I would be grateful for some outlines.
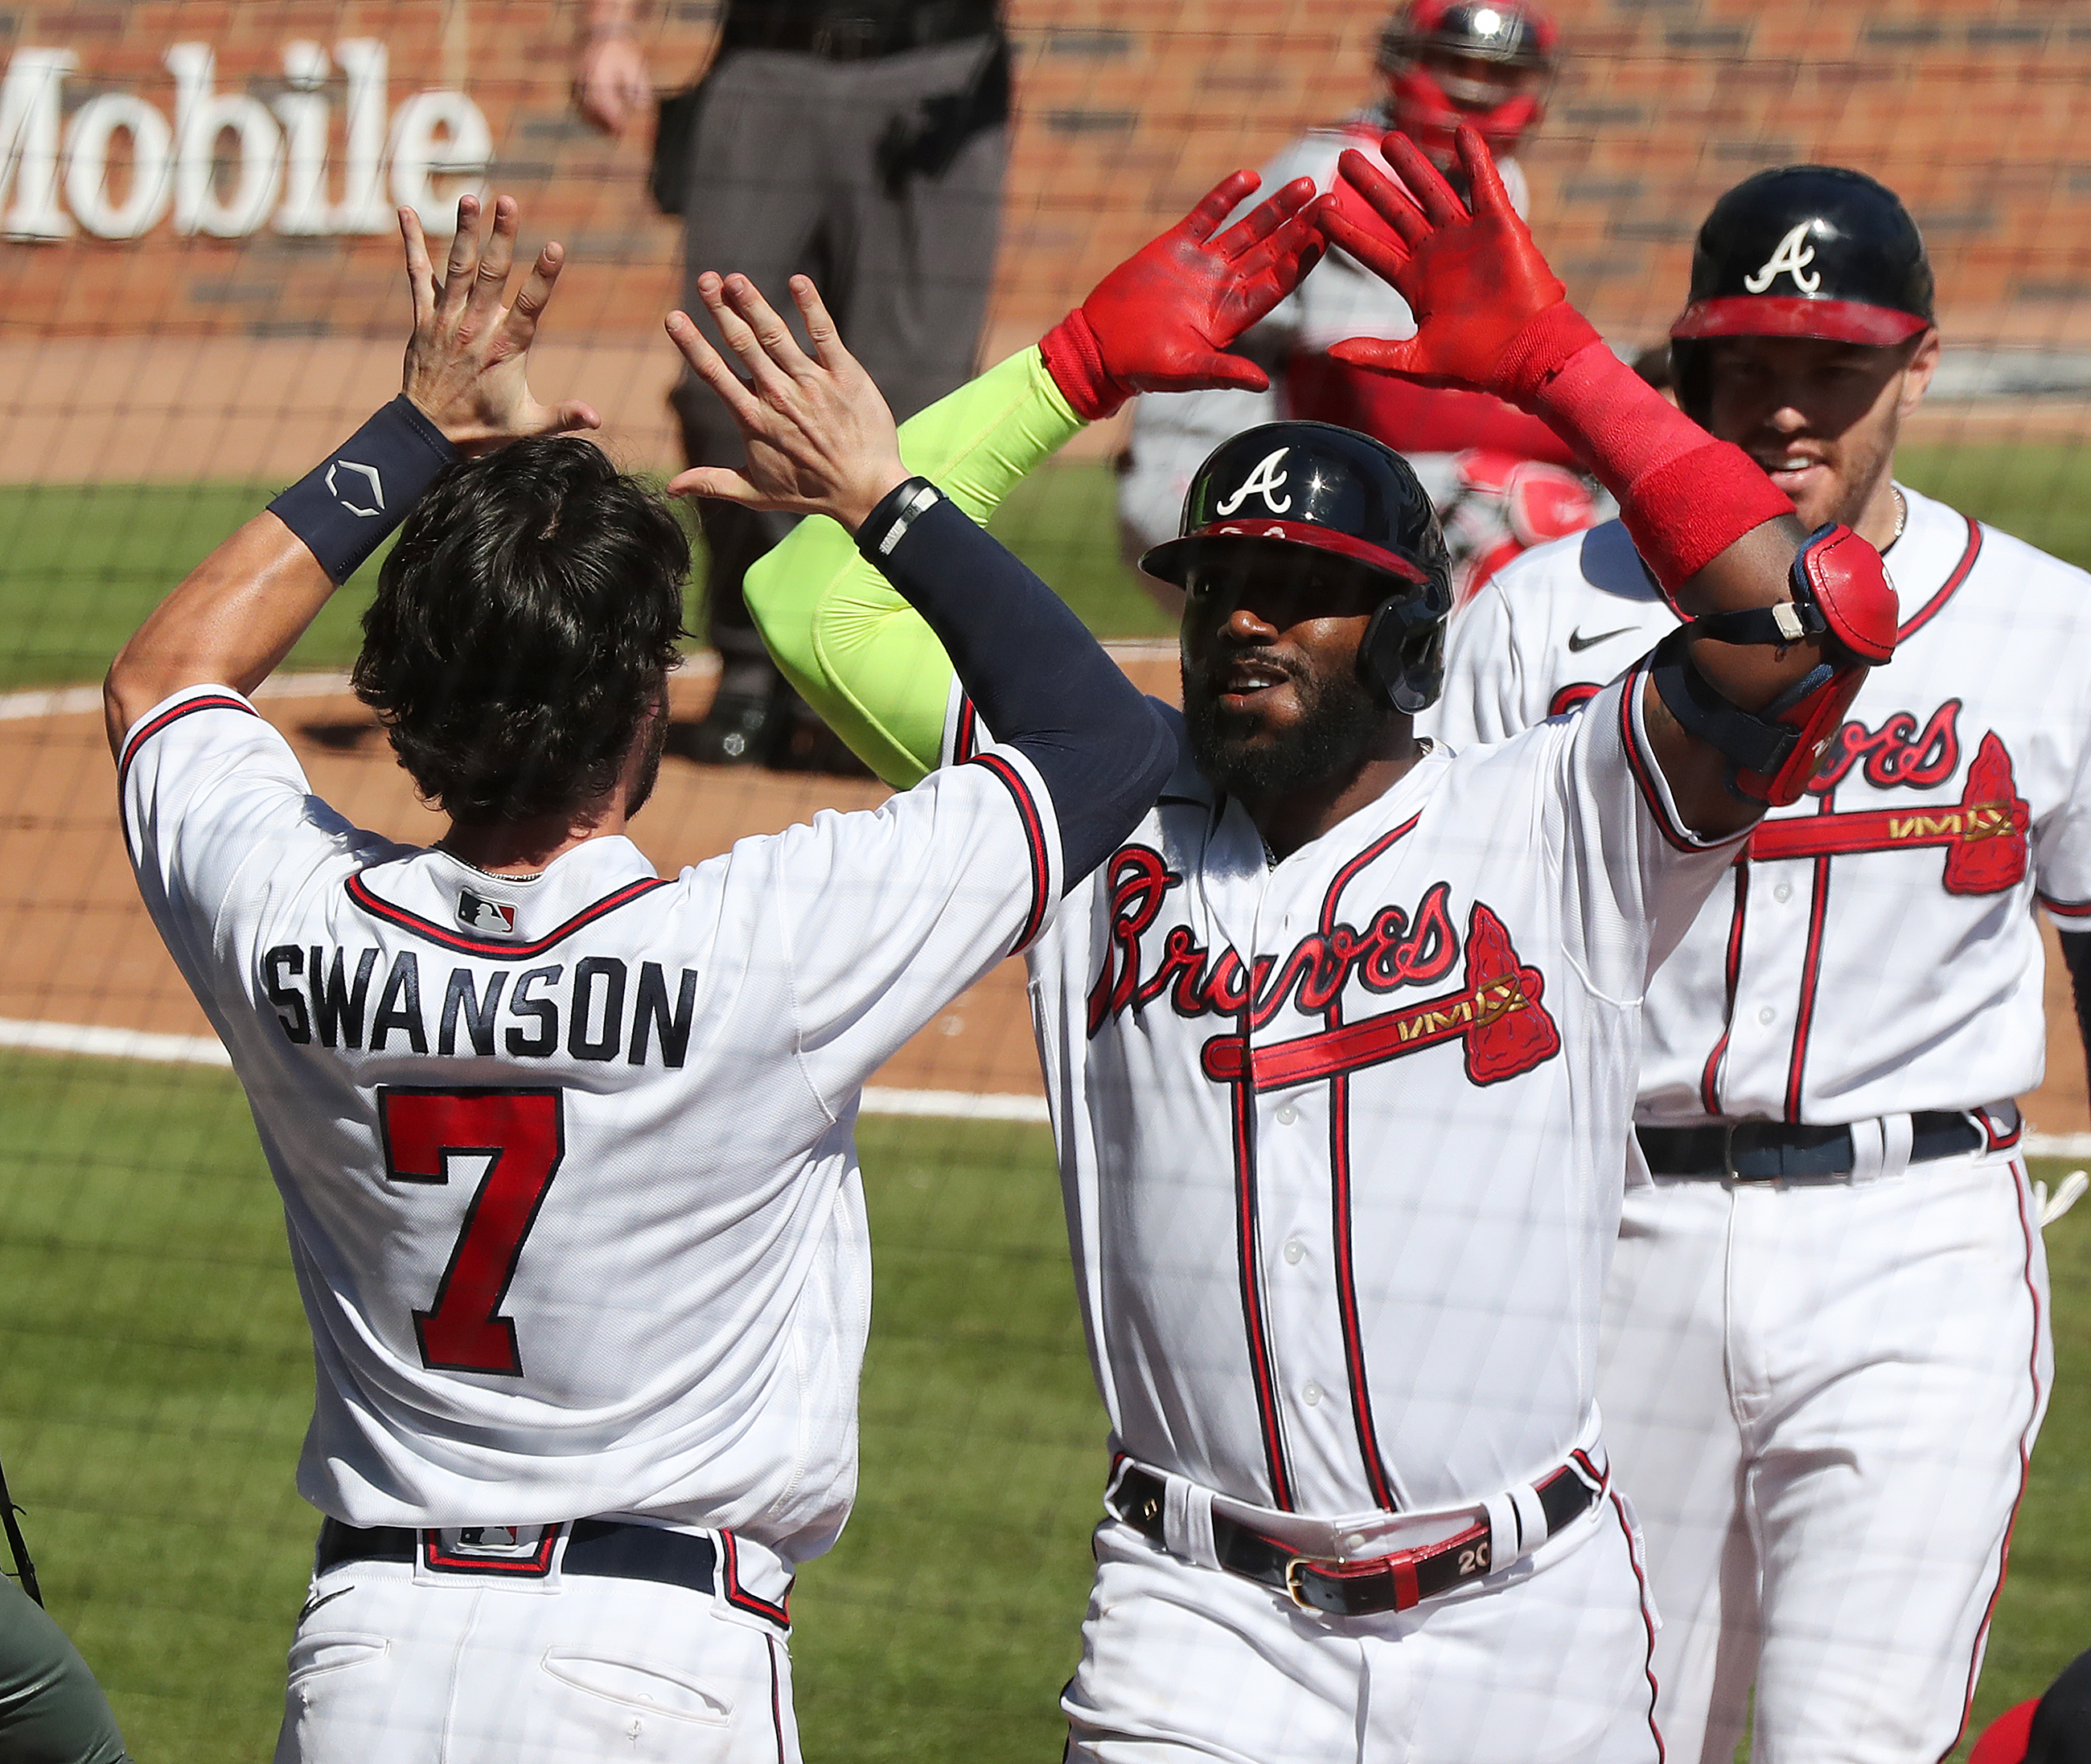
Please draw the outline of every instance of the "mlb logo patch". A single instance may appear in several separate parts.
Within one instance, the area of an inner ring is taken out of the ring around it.
[[[512,936],[515,933],[515,907],[511,904],[494,901],[468,890],[460,890],[457,909],[459,921],[464,928],[483,934],[500,936]]]

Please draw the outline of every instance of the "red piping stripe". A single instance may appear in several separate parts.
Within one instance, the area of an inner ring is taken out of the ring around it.
[[[1826,904],[1830,878],[1830,857],[1826,855],[1815,860],[1808,941],[1804,960],[1783,1118],[1791,1123],[1800,1121],[1804,1086],[1804,1064],[1812,1026],[1826,918]],[[1817,815],[1830,814],[1834,790],[1818,799]]]
[[[1968,543],[1957,565],[1931,599],[1898,629],[1898,642],[1904,641],[1935,616],[1966,579],[1978,557],[1982,544],[1982,531],[1977,521],[1964,516],[1968,531]]]
[[[773,1605],[743,1587],[738,1577],[736,1542],[733,1532],[722,1530],[718,1533],[722,1554],[725,1590],[728,1602],[736,1607],[762,1617],[782,1628],[790,1628],[788,1585],[784,1603]]]
[[[2009,1547],[2029,1474],[2030,1435],[2041,1411],[2041,1387],[2038,1372],[2041,1314],[2039,1296],[2033,1276],[2033,1237],[2027,1173],[2022,1161],[2014,1160],[2012,1167],[2014,1195],[2025,1249],[2023,1277],[2032,1306],[2033,1323],[2028,1366],[2033,1395],[2028,1422],[2019,1440],[2020,1482],[1999,1552],[1997,1577],[1972,1650],[1960,1720],[1953,1737],[1938,1758],[1942,1764],[1956,1748],[1968,1723],[1988,1629],[2007,1574]]]
[[[450,930],[377,896],[360,874],[349,878],[345,887],[352,903],[372,915],[455,952],[496,960],[523,960],[538,955],[577,931],[624,905],[668,884],[666,878],[646,878],[628,884],[592,905],[540,939],[520,944],[474,939]]]
[[[136,730],[126,745],[119,765],[118,784],[120,794],[127,784],[128,772],[136,753],[144,742],[187,716],[206,710],[230,709],[255,717],[260,714],[242,699],[228,695],[213,695],[188,699],[168,709]]]
[[[1614,1491],[1607,1495],[1615,1508],[1628,1548],[1630,1563],[1636,1577],[1647,1641],[1644,1671],[1649,1689],[1648,1725],[1655,1745],[1657,1764],[1665,1764],[1666,1751],[1656,1717],[1658,1689],[1653,1663],[1656,1633],[1645,1573],[1619,1495]]]
[[[1254,1086],[1245,1060],[1242,1078],[1230,1086],[1236,1181],[1238,1257],[1244,1326],[1274,1508],[1292,1511],[1293,1499],[1285,1463],[1282,1424],[1276,1402],[1274,1369],[1270,1360],[1259,1280],[1260,1258],[1253,1142]],[[1242,1042],[1248,1046],[1251,1020],[1246,1010],[1241,1020]]]
[[[2050,914],[2066,918],[2091,918],[2091,901],[2062,901],[2041,893],[2037,897],[2041,904]]]
[[[1725,1002],[1722,1030],[1704,1066],[1701,1084],[1701,1100],[1708,1116],[1721,1113],[1718,1089],[1722,1065],[1729,1044],[1739,981],[1740,962],[1748,897],[1748,861],[1746,856],[1739,858],[1735,867],[1735,900],[1725,962]]]
[[[1707,848],[1688,837],[1674,822],[1652,776],[1649,760],[1642,752],[1632,713],[1636,695],[1641,691],[1646,669],[1637,666],[1627,678],[1620,698],[1621,734],[1630,770],[1664,839],[1676,850],[1697,853]]]
[[[1352,1406],[1367,1482],[1377,1505],[1384,1511],[1399,1510],[1379,1447],[1372,1413],[1355,1280],[1347,1110],[1348,1077],[1340,1074],[1330,1078],[1330,1140],[1333,1258]],[[1413,829],[1420,820],[1420,811],[1354,856],[1336,873],[1325,897],[1319,927],[1325,939],[1332,933],[1342,893],[1363,869]],[[1325,1015],[1331,1030],[1342,1026],[1341,1001],[1339,994],[1331,998]]]
[[[966,763],[983,767],[1002,781],[1016,803],[1030,852],[1033,873],[1033,899],[1013,948],[1020,952],[1027,947],[1041,928],[1050,901],[1050,870],[1041,815],[1028,785],[1014,765],[998,754],[984,754]]]
[[[959,712],[954,743],[953,763],[966,763],[977,756],[978,721],[977,708],[969,695],[963,697]]]

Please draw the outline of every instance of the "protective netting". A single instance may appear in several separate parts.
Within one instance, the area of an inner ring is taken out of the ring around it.
[[[12,6],[0,21],[0,1452],[53,1608],[99,1671],[137,1757],[266,1756],[316,1521],[291,1486],[312,1375],[276,1201],[236,1084],[139,905],[114,815],[97,682],[128,631],[193,562],[395,391],[406,316],[393,204],[415,204],[443,236],[457,191],[481,186],[521,200],[526,240],[561,239],[570,260],[532,374],[540,395],[588,399],[620,461],[664,474],[682,464],[662,316],[681,296],[681,230],[646,196],[650,118],[610,141],[576,118],[571,94],[582,8],[560,0],[398,0],[356,4],[113,0]],[[1809,159],[1861,167],[1899,191],[1924,230],[1937,273],[1943,364],[1903,443],[1905,479],[2068,560],[2091,566],[2091,162],[2083,146],[2091,17],[2004,0],[1559,0],[1564,46],[1546,117],[1524,150],[1535,232],[1576,300],[1622,350],[1657,343],[1682,305],[1692,234],[1714,196],[1754,169]],[[881,1078],[862,1138],[879,1284],[865,1388],[862,1493],[852,1530],[801,1581],[795,1656],[807,1754],[1015,1760],[1058,1744],[1055,1693],[1073,1665],[1105,1456],[1076,1307],[1021,975],[1009,966],[942,1012]],[[1376,1],[1014,0],[1011,149],[981,360],[1033,342],[1103,273],[1220,178],[1373,98]],[[2091,1635],[2083,1564],[2091,1419],[2080,1396],[2091,1266],[2078,1220],[2053,1242],[2059,1385],[2020,1527],[1977,1715],[2034,1693]],[[996,526],[1155,691],[1174,691],[1171,624],[1120,561],[1112,466],[1124,419],[1088,433],[1012,498]],[[699,764],[691,755],[718,667],[696,647],[675,690],[667,771],[636,837],[663,872],[827,807],[867,807],[885,793],[865,778]],[[361,824],[420,841],[437,829],[343,682],[369,571],[338,598],[263,698],[322,795]],[[694,80],[711,49],[714,6],[642,6],[638,29],[660,89]],[[2091,1128],[2059,966],[2049,983],[2054,1057],[2028,1116],[2048,1135]]]

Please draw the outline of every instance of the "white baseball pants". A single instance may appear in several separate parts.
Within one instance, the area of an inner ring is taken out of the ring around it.
[[[1627,1508],[1610,1494],[1512,1569],[1401,1613],[1345,1621],[1298,1610],[1284,1594],[1227,1572],[1183,1562],[1123,1522],[1108,1520],[1095,1534],[1097,1571],[1084,1630],[1082,1663],[1062,1699],[1071,1724],[1067,1759],[1102,1764],[1186,1764],[1195,1759],[1262,1764],[1656,1764],[1649,1661],[1653,1622]]]
[[[349,1562],[316,1578],[290,1653],[285,1714],[275,1764],[543,1764],[593,1759],[677,1761],[677,1764],[800,1764],[787,1649],[781,1633],[709,1594],[644,1581],[570,1575],[549,1585],[486,1584],[462,1578],[432,1584],[405,1564]]]
[[[1951,1749],[1972,1693],[2012,1517],[2052,1379],[2046,1268],[2024,1167],[2009,1154],[1977,1154],[1922,1164],[1869,1181],[1781,1187],[1677,1179],[1629,1191],[1607,1293],[1599,1392],[1614,1473],[1645,1522],[1654,1595],[1665,1621],[1657,1645],[1658,1717],[1673,1764],[1730,1764],[1754,1689],[1754,1764],[1929,1764]]]

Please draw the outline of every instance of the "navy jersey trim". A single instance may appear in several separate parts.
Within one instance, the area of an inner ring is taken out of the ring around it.
[[[771,1603],[744,1588],[739,1579],[737,1569],[737,1545],[733,1532],[723,1530],[718,1534],[722,1550],[724,1590],[728,1603],[737,1608],[761,1617],[784,1628],[790,1628],[788,1585],[783,1603]]]
[[[970,695],[962,696],[957,718],[953,745],[953,764],[968,763],[977,756],[979,751],[979,726],[977,709]]]
[[[1620,697],[1621,735],[1629,768],[1664,840],[1675,850],[1692,853],[1704,852],[1709,846],[1691,837],[1689,830],[1676,820],[1665,801],[1662,789],[1653,775],[1655,761],[1644,749],[1633,713],[1637,693],[1641,692],[1647,669],[1638,665],[1628,676]]]
[[[130,768],[139,750],[147,740],[189,715],[209,710],[233,710],[258,719],[259,712],[243,699],[226,695],[211,695],[188,699],[157,715],[136,730],[125,746],[119,764],[118,781],[119,794],[126,789]]]
[[[1043,819],[1029,788],[1016,768],[1000,755],[987,752],[965,763],[982,766],[1002,781],[1016,804],[1030,854],[1033,872],[1033,897],[1011,953],[1024,950],[1041,931],[1050,903],[1051,874]]]
[[[1724,962],[1724,1005],[1722,1030],[1701,1071],[1701,1100],[1708,1116],[1720,1115],[1718,1090],[1732,1030],[1748,896],[1748,862],[1746,856],[1739,858],[1734,867],[1734,899]]]
[[[646,878],[629,884],[576,914],[545,936],[522,944],[475,938],[449,929],[377,897],[360,874],[350,877],[344,886],[352,903],[369,914],[455,953],[498,961],[519,961],[535,957],[581,928],[595,923],[614,910],[669,884],[666,878]]]
[[[1802,1119],[1805,1085],[1804,1066],[1814,1022],[1816,1000],[1824,941],[1832,858],[1826,854],[1814,860],[1809,925],[1799,993],[1784,1107],[1784,1120],[1798,1124]],[[1826,815],[1833,811],[1834,791],[1818,798],[1817,813]]]
[[[1295,1504],[1286,1457],[1283,1422],[1277,1396],[1277,1380],[1261,1282],[1261,1247],[1256,1155],[1255,1089],[1251,1062],[1244,1057],[1240,1077],[1228,1086],[1234,1142],[1238,1267],[1245,1337],[1274,1509],[1292,1512]],[[1240,1021],[1242,1046],[1248,1049],[1252,1026],[1251,1012],[1245,1009]]]
[[[1982,544],[1982,530],[1978,522],[1964,515],[1968,536],[1962,557],[1940,587],[1922,607],[1898,629],[1898,642],[1905,641],[1928,622],[1943,608],[1967,579],[1978,557]]]

